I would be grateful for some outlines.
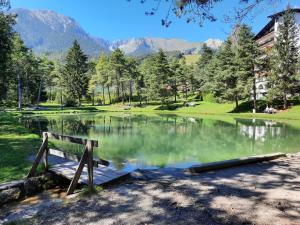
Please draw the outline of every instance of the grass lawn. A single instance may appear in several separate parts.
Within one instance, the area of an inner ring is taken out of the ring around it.
[[[30,168],[30,163],[26,160],[29,155],[36,152],[40,144],[40,138],[36,135],[32,134],[19,123],[17,115],[13,115],[9,113],[4,113],[0,112],[0,183],[12,180],[20,179],[24,177],[28,172]]]
[[[231,112],[234,110],[235,105],[232,103],[228,103],[222,104],[202,101],[197,103],[197,105],[193,107],[182,107],[183,103],[178,103],[174,109],[170,110],[162,110],[159,105],[151,105],[140,107],[133,107],[129,110],[125,110],[123,104],[117,104],[101,106],[93,106],[90,104],[85,104],[80,107],[69,108],[65,108],[61,110],[59,105],[51,103],[43,103],[42,106],[47,107],[49,110],[23,111],[24,114],[37,114],[74,113],[101,112],[120,112],[135,113],[168,114],[184,115],[199,116],[207,115],[214,116],[231,117],[271,119],[284,120],[300,120],[300,105],[296,105],[292,107],[287,110],[273,114],[258,113],[254,114],[246,110],[244,112],[234,113]]]

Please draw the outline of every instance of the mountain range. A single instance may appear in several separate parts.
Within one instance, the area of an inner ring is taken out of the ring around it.
[[[102,53],[109,53],[115,49],[119,48],[124,51],[127,55],[140,56],[154,53],[161,49],[168,52],[179,51],[186,54],[197,54],[201,51],[201,47],[205,43],[210,47],[216,49],[222,44],[222,41],[218,39],[210,39],[205,42],[192,42],[180,39],[152,38],[153,37],[141,38],[134,38],[127,40],[108,41],[101,38],[91,37],[74,19],[58,13],[48,10],[13,9],[11,12],[17,14],[15,29],[21,36],[26,46],[38,53],[50,53],[48,54],[62,53],[66,52],[70,47],[75,39],[79,42],[84,51],[91,56],[96,56]]]

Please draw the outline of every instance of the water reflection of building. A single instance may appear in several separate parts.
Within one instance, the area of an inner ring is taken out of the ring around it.
[[[245,136],[247,137],[255,140],[264,142],[265,141],[267,137],[272,137],[272,138],[280,136],[282,133],[282,127],[277,124],[279,123],[272,121],[260,121],[258,124],[256,120],[252,120],[252,124],[246,123],[248,124],[242,124],[238,127],[240,127],[240,133]]]

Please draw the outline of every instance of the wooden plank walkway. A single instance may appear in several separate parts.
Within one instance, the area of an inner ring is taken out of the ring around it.
[[[119,180],[129,175],[131,173],[118,171],[112,168],[107,167],[102,165],[98,165],[98,167],[94,168],[93,175],[94,173],[94,180],[93,180],[95,185],[103,185],[107,183]],[[72,180],[75,174],[76,170],[78,166],[78,163],[71,161],[64,163],[55,165],[50,167],[49,170],[53,172],[70,180]],[[88,175],[87,166],[85,166],[80,177],[79,182],[79,183],[84,184],[88,184]]]

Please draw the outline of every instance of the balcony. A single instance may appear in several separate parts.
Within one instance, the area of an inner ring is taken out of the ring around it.
[[[264,48],[270,46],[272,46],[274,41],[275,34],[273,30],[272,32],[268,33],[256,41],[260,48]]]

